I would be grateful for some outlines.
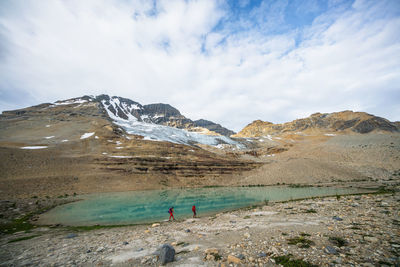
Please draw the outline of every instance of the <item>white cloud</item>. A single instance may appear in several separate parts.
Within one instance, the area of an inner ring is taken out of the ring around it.
[[[188,117],[194,119],[204,118],[215,121],[235,130],[239,130],[252,120],[261,119],[276,122],[283,122],[318,112],[330,112],[348,109],[367,111],[394,120],[399,120],[399,104],[394,97],[400,94],[400,17],[392,9],[398,6],[395,1],[356,1],[351,8],[344,9],[339,2],[332,3],[333,8],[319,15],[310,26],[273,34],[267,33],[276,26],[276,22],[283,23],[284,4],[268,6],[262,5],[253,11],[256,21],[264,25],[243,30],[242,25],[252,25],[251,18],[239,18],[241,31],[237,31],[224,2],[211,1],[158,1],[155,5],[150,1],[22,1],[4,2],[0,8],[8,12],[0,12],[0,60],[0,110],[83,95],[105,93],[127,97],[144,104],[158,102],[170,103]],[[273,14],[276,19],[264,18],[265,14]],[[213,29],[225,21],[225,26],[218,30]]]

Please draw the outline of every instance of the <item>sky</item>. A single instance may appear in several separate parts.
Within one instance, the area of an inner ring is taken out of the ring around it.
[[[0,111],[9,110],[86,95],[110,94],[129,98],[142,104],[167,103],[179,109],[183,115],[194,120],[201,118],[214,121],[237,132],[251,122],[258,119],[278,123],[306,117],[315,112],[335,112],[345,110],[363,111],[395,121],[400,120],[400,0],[394,0],[319,0],[225,0],[162,0],[158,1],[144,0],[0,0]]]

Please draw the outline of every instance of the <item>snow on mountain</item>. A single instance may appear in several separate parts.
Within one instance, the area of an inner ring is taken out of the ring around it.
[[[235,146],[242,149],[242,145],[228,137],[224,136],[220,136],[204,135],[199,133],[191,132],[182,129],[151,123],[153,119],[164,117],[164,114],[156,114],[152,116],[149,114],[144,114],[144,108],[140,104],[130,100],[126,101],[122,98],[106,96],[102,95],[100,101],[109,116],[113,121],[114,123],[122,127],[127,133],[143,136],[145,140],[161,141],[165,141],[179,144],[192,145],[197,143],[214,146],[220,148],[219,144],[226,144]]]

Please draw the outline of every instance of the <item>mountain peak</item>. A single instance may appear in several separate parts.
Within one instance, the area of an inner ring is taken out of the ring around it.
[[[294,121],[281,124],[275,124],[258,120],[252,122],[239,132],[235,137],[255,137],[276,134],[302,132],[315,134],[322,133],[343,132],[368,133],[374,131],[396,132],[400,130],[397,124],[380,117],[375,116],[364,112],[354,112],[350,110],[345,110],[345,111],[330,113],[315,113],[306,118],[298,119],[294,120]]]

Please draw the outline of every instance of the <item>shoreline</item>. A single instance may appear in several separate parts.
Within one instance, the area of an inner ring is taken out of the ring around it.
[[[13,222],[18,221],[18,224],[28,224],[32,227],[28,229],[44,226],[57,227],[87,227],[91,228],[102,227],[113,227],[151,224],[158,221],[145,222],[130,224],[117,224],[101,225],[97,224],[76,226],[57,224],[38,224],[37,221],[41,215],[59,206],[83,200],[84,199],[76,199],[83,195],[74,195],[63,198],[57,197],[58,198],[42,199],[48,202],[42,207],[34,207],[33,202],[38,200],[34,198],[30,199],[22,198],[23,201],[26,207],[20,210],[19,207],[15,210],[18,210],[16,214],[3,216],[9,219],[7,223],[2,220],[0,234],[5,235],[18,231],[18,227],[16,230],[12,230]],[[379,190],[386,186],[379,183],[374,183],[372,189],[371,188],[372,184],[368,187],[357,187],[361,189],[371,190],[376,190],[377,192],[344,194],[340,196],[351,195],[374,194],[380,194]],[[259,203],[255,203],[244,207],[222,211],[211,212],[204,216],[211,216],[214,214],[221,212],[230,212],[245,209],[252,207],[257,207],[265,205],[263,201]],[[335,197],[336,195],[329,195],[325,196],[320,196],[301,198],[282,201],[269,201],[272,203],[283,203],[293,201],[297,201],[327,197]],[[346,183],[334,184],[339,188],[352,188],[355,183]],[[4,204],[5,202],[16,203],[21,199],[16,198],[11,201],[1,201],[0,203]],[[318,187],[322,184],[315,184],[313,185],[307,185],[307,187]],[[327,187],[331,187],[332,183],[323,185]],[[28,208],[33,208],[33,210],[26,210],[27,204],[28,202]],[[11,227],[8,227],[4,224],[11,224]],[[237,186],[240,187],[254,187],[252,186]],[[92,193],[90,194],[84,194],[84,195],[99,194],[97,193]],[[282,186],[290,187],[290,185],[278,185]],[[107,192],[110,193],[120,193],[118,192]],[[179,190],[176,188],[170,188],[172,189]],[[141,191],[149,191],[147,190],[138,190]],[[129,192],[136,192],[134,191],[126,191]],[[275,184],[270,186],[276,186]],[[385,194],[385,191],[381,192]],[[100,192],[101,195],[104,192]]]
[[[352,195],[375,194],[390,192],[390,190],[384,190],[380,187],[368,188],[348,186],[343,185],[341,186],[323,186],[327,188],[352,189],[358,190],[361,192],[356,192],[328,194],[323,194],[315,196],[297,197],[284,200],[272,200],[270,199],[262,201],[262,200],[256,202],[245,204],[241,207],[233,208],[227,207],[216,210],[209,210],[202,212],[203,216],[212,216],[218,213],[223,213],[263,206],[269,203],[283,203],[287,202],[330,197],[336,197]],[[111,227],[122,226],[145,225],[164,221],[161,219],[145,219],[130,223],[111,223],[92,222],[84,223],[64,223],[60,221],[56,221],[49,218],[43,218],[43,214],[47,213],[52,211],[48,210],[47,211],[38,215],[38,219],[35,223],[36,226],[43,226],[60,225],[64,227],[89,227],[98,226]],[[128,191],[124,192],[120,192],[98,193],[88,194],[84,196],[80,196],[82,199],[59,205],[51,208],[52,209],[58,208],[59,206],[82,200],[89,199],[92,197],[112,194],[136,192],[138,191]],[[280,185],[274,187],[283,188],[287,188],[291,189],[296,188],[310,188],[315,187],[320,188],[320,186],[314,186],[308,185],[304,186],[294,185]],[[218,187],[215,189],[238,189],[255,188],[252,186],[244,186],[239,187]],[[178,212],[175,216],[181,216],[181,220],[191,218],[191,213],[184,213],[178,214]],[[169,189],[172,190],[191,190],[189,189]],[[203,188],[206,189],[214,189],[212,188]],[[158,191],[166,191],[164,190],[155,190]],[[255,187],[261,189],[263,187]],[[147,190],[138,192],[146,192]]]
[[[393,265],[400,262],[400,234],[399,209],[400,195],[398,190],[392,193],[323,197],[312,199],[291,201],[278,203],[272,202],[265,206],[246,208],[193,219],[187,219],[167,223],[99,228],[88,231],[64,227],[40,227],[28,233],[20,232],[0,238],[0,249],[4,251],[1,261],[5,265],[9,264],[22,265],[26,264],[47,265],[58,262],[68,266],[101,264],[105,265],[126,266],[136,265],[148,266],[157,264],[157,257],[152,254],[163,243],[171,243],[177,252],[175,261],[167,266],[178,266],[183,263],[201,266],[210,266],[229,265],[228,256],[235,256],[245,266],[275,266],[273,262],[280,257],[286,257],[324,266],[332,264],[339,266],[357,265],[372,266],[385,262]],[[205,251],[212,248],[216,248],[220,257],[210,256]],[[345,246],[339,246],[331,238],[342,238],[347,242]],[[295,245],[291,245],[289,240],[301,241]],[[303,244],[302,240],[310,240],[309,246]],[[21,256],[10,258],[10,253]]]

